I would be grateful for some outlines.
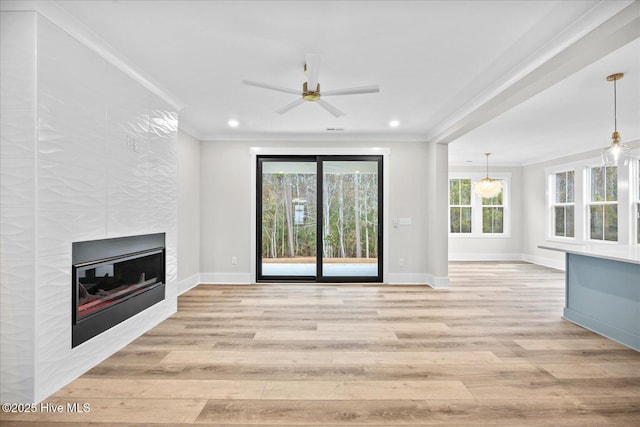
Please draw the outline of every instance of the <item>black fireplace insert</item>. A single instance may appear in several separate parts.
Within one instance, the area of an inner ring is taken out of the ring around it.
[[[72,277],[72,347],[75,347],[164,299],[165,295],[165,233],[152,234],[72,243],[73,272]]]

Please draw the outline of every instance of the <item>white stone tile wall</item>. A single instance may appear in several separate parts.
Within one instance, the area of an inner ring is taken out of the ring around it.
[[[2,12],[0,18],[0,258],[0,401],[30,402],[33,398],[35,355],[35,258],[36,254],[35,221],[36,95],[36,13]]]
[[[0,204],[2,219],[2,401],[30,402],[42,400],[176,311],[177,252],[177,110],[42,16],[32,12],[2,12],[2,107],[7,106],[9,117],[17,117],[14,125],[6,126],[2,115],[2,189]],[[167,260],[166,300],[73,349],[71,343],[71,242],[157,232],[166,232]],[[22,69],[15,65],[15,58],[21,58]],[[29,140],[34,149],[24,148]],[[21,118],[30,114],[31,120]]]

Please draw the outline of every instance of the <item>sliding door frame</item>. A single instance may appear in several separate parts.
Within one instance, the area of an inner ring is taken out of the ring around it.
[[[257,157],[256,172],[256,220],[255,224],[256,230],[256,282],[281,282],[285,281],[306,282],[316,282],[316,276],[273,275],[269,276],[264,276],[262,272],[262,247],[263,243],[262,236],[262,180],[263,163],[271,161],[286,162],[307,162],[316,164],[316,175],[317,173],[317,156],[293,155],[261,155]],[[318,259],[317,248],[318,235],[316,238],[316,260]],[[316,209],[316,216],[320,215]],[[318,187],[316,181],[316,192]],[[318,270],[316,265],[316,275]]]
[[[255,190],[255,262],[256,282],[301,282],[354,283],[383,282],[384,250],[384,166],[384,155],[355,154],[339,155],[298,155],[294,154],[272,155],[265,155],[257,154],[256,159]],[[324,218],[323,187],[324,176],[323,169],[323,163],[332,161],[365,161],[377,163],[377,213],[378,217],[377,230],[377,276],[323,276],[323,261],[322,242]],[[262,177],[263,165],[264,161],[295,162],[315,162],[317,174],[316,183],[316,276],[311,276],[276,275],[270,276],[264,276],[262,272]]]

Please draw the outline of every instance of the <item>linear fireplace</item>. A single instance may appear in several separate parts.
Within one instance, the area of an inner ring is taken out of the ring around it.
[[[165,295],[165,233],[153,234],[80,242],[73,242],[72,247],[72,260],[73,264],[72,285],[72,348],[77,346],[164,299]]]

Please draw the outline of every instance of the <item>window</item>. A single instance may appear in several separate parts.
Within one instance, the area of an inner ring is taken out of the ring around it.
[[[598,167],[590,168],[590,200],[588,206],[588,210],[590,229],[589,238],[593,240],[614,241],[618,241],[618,202],[617,167]]]
[[[503,194],[503,190],[499,194],[492,198],[482,198],[482,232],[485,234],[502,234],[504,231],[504,215]]]
[[[450,216],[450,233],[471,233],[472,229],[471,182],[471,179],[451,179],[449,182],[449,194]]]
[[[473,192],[473,184],[485,178],[485,174],[472,172],[468,173],[460,172],[452,172],[449,177],[449,236],[456,238],[501,238],[510,237],[509,216],[509,190],[511,173],[503,173],[493,174],[492,178],[501,181],[503,186],[502,190],[496,197],[484,199]]]
[[[555,174],[555,194],[553,207],[554,227],[554,235],[557,237],[575,237],[575,171],[566,171]]]

